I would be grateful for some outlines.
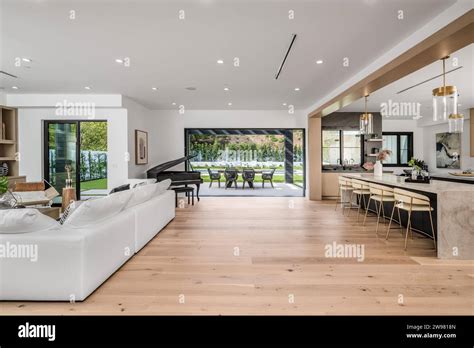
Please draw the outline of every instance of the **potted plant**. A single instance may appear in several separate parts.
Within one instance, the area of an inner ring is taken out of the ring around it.
[[[8,188],[9,183],[7,177],[5,176],[0,176],[0,208],[2,207],[6,208],[10,208],[14,207],[16,203],[16,199],[15,198],[10,192]]]
[[[423,169],[425,166],[425,162],[422,160],[417,159],[413,157],[412,157],[408,164],[412,169],[412,179],[415,180],[417,179],[420,173]]]
[[[4,195],[8,190],[8,180],[6,176],[1,176],[0,179],[0,197]]]

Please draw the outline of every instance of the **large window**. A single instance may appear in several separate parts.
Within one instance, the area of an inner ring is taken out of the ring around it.
[[[322,143],[323,161],[323,165],[335,165],[340,164],[340,142],[341,144],[340,137],[340,131],[336,130],[335,131],[331,130],[323,130],[322,135]]]
[[[359,165],[361,164],[361,137],[359,131],[343,131],[343,145],[342,143],[343,163]]]
[[[384,165],[389,166],[408,166],[408,162],[413,156],[413,132],[383,132],[383,148],[388,149],[392,151],[392,155],[388,159],[384,161]]]
[[[361,165],[361,138],[359,131],[333,130],[322,130],[322,151],[323,165],[333,165],[348,164]]]

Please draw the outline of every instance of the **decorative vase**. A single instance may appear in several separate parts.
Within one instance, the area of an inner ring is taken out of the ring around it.
[[[0,176],[7,176],[8,174],[8,165],[6,162],[4,163],[0,166]]]
[[[381,162],[382,161],[377,160],[374,166],[374,176],[382,176],[383,172],[383,166]]]
[[[14,195],[9,191],[6,192],[0,195],[0,209],[10,209],[15,208],[18,202],[17,201]]]

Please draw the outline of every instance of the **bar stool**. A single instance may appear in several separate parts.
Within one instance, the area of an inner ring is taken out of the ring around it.
[[[353,195],[355,194],[358,201],[359,202],[357,211],[358,215],[357,221],[359,221],[360,214],[360,210],[362,203],[362,199],[364,202],[365,210],[368,207],[365,198],[366,195],[370,195],[371,194],[368,183],[364,181],[355,179],[351,180],[353,190],[352,190],[350,198],[350,208],[352,208],[352,203]],[[347,215],[350,215],[350,211],[349,209],[349,214]]]
[[[338,194],[339,194],[338,198],[336,201],[335,211],[336,210],[339,203],[342,203],[342,212],[344,216],[344,209],[347,202],[343,201],[343,194],[347,192],[352,192],[353,188],[352,185],[351,180],[352,179],[339,176],[338,178],[339,186]]]
[[[394,193],[394,189],[390,187],[373,183],[369,183],[370,196],[368,202],[363,224],[364,226],[367,217],[367,213],[368,213],[371,200],[373,200],[375,205],[377,217],[376,234],[377,236],[378,232],[378,228],[380,219],[380,215],[381,211],[384,219],[385,219],[384,205],[382,204],[385,202],[395,202]],[[377,208],[377,201],[380,204]]]
[[[408,236],[409,230],[412,234],[411,221],[412,212],[428,212],[429,214],[432,234],[432,237],[426,233],[422,231],[418,231],[433,239],[435,249],[437,248],[436,239],[433,222],[432,215],[432,211],[434,210],[431,206],[430,198],[426,196],[413,192],[401,189],[395,188],[393,192],[396,203],[393,208],[386,236],[386,239],[388,239],[390,228],[391,223],[393,216],[395,208],[397,208],[398,213],[400,217],[400,209],[408,212],[408,219],[406,232],[405,239],[405,246],[404,248],[406,251],[407,247]]]

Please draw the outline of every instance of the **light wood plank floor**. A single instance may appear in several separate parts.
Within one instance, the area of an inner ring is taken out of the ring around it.
[[[442,261],[436,259],[432,241],[417,235],[409,243],[408,252],[403,251],[403,239],[399,231],[393,229],[389,241],[385,240],[385,226],[375,236],[375,218],[369,218],[366,227],[356,221],[356,212],[344,217],[331,201],[311,202],[303,198],[204,198],[196,206],[177,210],[177,217],[156,237],[87,299],[80,303],[0,302],[1,314],[144,314],[293,314],[297,315],[322,314],[382,314],[414,315],[419,314],[457,314],[472,315],[474,287],[473,261]],[[334,242],[364,244],[365,258],[361,263],[352,258],[325,258],[325,245]]]

